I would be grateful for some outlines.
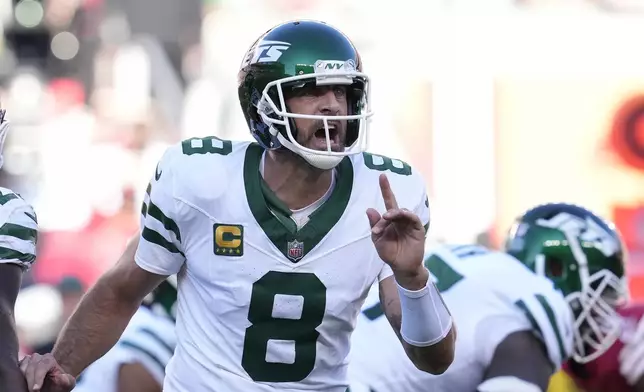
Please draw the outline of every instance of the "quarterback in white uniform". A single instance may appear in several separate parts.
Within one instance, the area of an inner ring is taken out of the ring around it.
[[[38,226],[36,215],[32,207],[18,195],[9,189],[0,187],[0,337],[0,391],[22,391],[25,387],[25,383],[18,367],[18,353],[19,347],[15,329],[14,306],[21,284],[23,271],[29,269],[36,257],[36,247]],[[0,109],[0,151],[1,153],[9,128],[9,124],[5,119],[5,111]],[[4,160],[0,154],[0,168]]]
[[[175,328],[176,276],[173,275],[159,285],[134,315],[116,345],[102,357],[91,365],[78,377],[76,386],[72,392],[154,392],[162,390],[166,366],[173,354],[176,344]]]
[[[459,326],[454,363],[443,375],[435,376],[420,372],[406,359],[393,334],[385,328],[376,288],[369,295],[353,336],[349,370],[350,392],[424,392],[530,392],[545,391],[551,375],[571,356],[588,358],[588,341],[605,343],[611,339],[612,312],[601,298],[614,298],[626,289],[620,279],[623,274],[620,241],[612,226],[585,209],[568,204],[546,204],[530,210],[519,219],[509,238],[507,252],[492,251],[476,245],[452,246],[434,246],[428,249],[425,262]],[[591,325],[601,325],[604,331],[591,331]],[[594,317],[605,316],[588,323],[591,313]],[[592,355],[602,353],[596,349]]]
[[[423,264],[424,239],[429,220],[429,208],[424,184],[419,174],[404,162],[364,152],[369,120],[369,81],[355,47],[344,34],[320,21],[295,21],[278,25],[260,37],[244,57],[238,79],[240,103],[256,143],[238,143],[211,137],[188,139],[170,148],[161,159],[147,192],[142,231],[135,260],[126,259],[104,275],[86,296],[61,335],[52,354],[29,358],[23,363],[31,390],[38,390],[46,374],[60,388],[73,384],[72,377],[112,346],[121,332],[115,328],[98,328],[104,316],[111,315],[113,325],[124,326],[140,299],[166,276],[178,273],[177,347],[167,369],[164,387],[165,392],[222,391],[311,391],[344,392],[348,385],[346,376],[351,333],[367,293],[374,282],[378,282],[385,313],[412,363],[429,373],[443,373],[454,359],[454,336],[452,318]]]

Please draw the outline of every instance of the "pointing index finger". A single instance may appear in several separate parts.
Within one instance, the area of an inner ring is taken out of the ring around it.
[[[379,176],[379,183],[381,191],[385,205],[387,211],[398,208],[397,200],[392,190],[389,182],[387,177],[384,173]]]

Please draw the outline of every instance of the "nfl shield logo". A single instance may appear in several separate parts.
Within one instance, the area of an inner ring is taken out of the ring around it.
[[[299,242],[296,238],[292,241],[287,243],[287,250],[288,256],[293,262],[297,262],[299,260],[303,257],[303,242]]]

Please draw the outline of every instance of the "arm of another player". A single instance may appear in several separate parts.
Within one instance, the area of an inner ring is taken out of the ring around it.
[[[13,311],[17,295],[21,284],[22,270],[19,265],[9,264],[0,264],[0,336],[3,336],[0,340],[0,390],[5,391],[22,391],[26,390],[26,385],[25,380],[18,366],[18,339],[16,335],[14,317]]]
[[[19,345],[15,330],[14,309],[16,299],[20,289],[23,271],[31,266],[36,257],[37,225],[36,216],[32,208],[16,195],[12,193],[0,195],[3,199],[2,212],[7,213],[5,222],[0,227],[0,353],[0,391],[25,391],[27,386],[18,366],[18,357]]]
[[[417,208],[415,212],[399,208],[386,175],[380,175],[380,186],[387,211],[381,216],[375,209],[369,209],[367,213],[372,230],[372,239],[381,259],[391,267],[394,276],[380,280],[380,298],[384,313],[401,341],[409,358],[418,369],[434,374],[440,374],[446,371],[453,361],[456,335],[452,318],[440,294],[433,283],[429,281],[429,271],[424,267],[423,262],[426,228],[422,222],[429,222],[428,204],[424,194],[421,202],[424,208]],[[418,217],[423,216],[423,221]]]
[[[528,291],[513,302],[504,297],[488,316],[478,323],[475,336],[477,361],[487,366],[484,380],[478,387],[478,392],[546,392],[552,376],[569,356],[572,349],[572,314],[563,296],[550,287],[540,287]]]
[[[118,373],[117,392],[162,392],[162,387],[148,371],[143,364],[136,362],[121,365]]]
[[[546,391],[553,372],[553,367],[549,359],[544,344],[529,331],[518,331],[507,336],[497,347],[491,362],[486,370],[483,383],[477,388],[477,392],[537,392]]]

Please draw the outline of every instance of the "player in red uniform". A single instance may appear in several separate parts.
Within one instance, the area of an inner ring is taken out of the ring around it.
[[[644,304],[631,304],[617,310],[621,318],[621,333],[618,339],[612,344],[610,348],[597,358],[585,364],[580,364],[571,359],[564,367],[565,372],[574,380],[576,385],[586,392],[644,392]]]

